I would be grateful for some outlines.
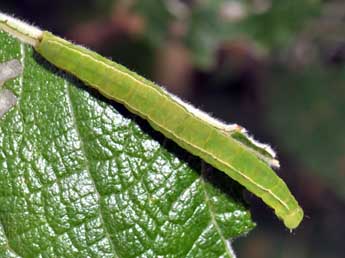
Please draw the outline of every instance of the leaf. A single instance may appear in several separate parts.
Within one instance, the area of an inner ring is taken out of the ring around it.
[[[31,48],[17,42],[1,31],[0,36],[0,62],[16,58],[24,63],[24,76],[4,84],[17,95],[17,104],[0,119],[0,221],[3,229],[0,233],[0,250],[5,258],[10,253],[15,257],[217,257],[234,257],[230,241],[252,229],[254,225],[242,201],[240,193],[241,187],[222,174],[202,164],[200,160],[188,154],[150,128],[146,122],[127,112],[122,106],[104,99],[96,93],[88,90],[80,82],[46,64]]]

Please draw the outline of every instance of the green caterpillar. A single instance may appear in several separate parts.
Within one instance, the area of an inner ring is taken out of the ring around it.
[[[269,166],[279,166],[274,158],[274,154],[268,146],[258,144],[248,137],[243,129],[236,125],[225,125],[193,107],[183,102],[160,87],[124,67],[101,56],[94,52],[66,41],[48,32],[39,30],[26,24],[19,22],[11,17],[0,14],[0,27],[23,41],[32,45],[37,52],[54,65],[72,74],[110,99],[123,104],[127,109],[148,121],[151,126],[186,150],[202,159],[216,168],[222,171],[259,197],[269,206],[273,208],[277,216],[282,219],[286,227],[290,229],[296,228],[303,218],[303,211],[298,204],[286,185]]]

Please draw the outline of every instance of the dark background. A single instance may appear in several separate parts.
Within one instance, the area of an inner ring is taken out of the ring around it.
[[[11,1],[1,0],[0,10],[31,22],[77,43],[82,44],[110,58],[163,85],[171,91],[224,121],[238,123],[245,127],[259,140],[270,143],[278,152],[282,168],[277,172],[287,183],[307,214],[300,227],[291,234],[266,206],[259,200],[248,194],[254,219],[259,226],[247,236],[235,241],[235,248],[239,258],[337,258],[344,257],[345,226],[343,220],[345,210],[345,2],[341,0],[188,0],[91,0],[57,1],[33,0]]]

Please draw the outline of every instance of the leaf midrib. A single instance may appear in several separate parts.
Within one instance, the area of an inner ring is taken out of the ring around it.
[[[100,220],[105,233],[105,236],[108,240],[110,244],[112,251],[116,258],[120,258],[121,257],[117,254],[116,249],[104,219],[104,214],[102,210],[101,203],[101,196],[91,172],[89,163],[84,145],[83,137],[81,136],[77,121],[75,114],[75,111],[73,103],[70,94],[70,88],[71,86],[66,83],[65,78],[64,80],[64,84],[66,95],[66,101],[67,101],[71,116],[73,125],[80,142],[80,149],[84,157],[83,159],[85,168],[90,178],[94,188],[97,199],[98,207],[98,211]]]
[[[227,241],[228,241],[224,236],[219,226],[215,217],[215,213],[213,210],[212,204],[208,193],[206,188],[204,175],[205,171],[205,164],[202,160],[201,163],[202,161],[201,171],[202,169],[202,174],[200,177],[200,181],[203,189],[205,201],[206,206],[207,205],[210,216],[211,222],[214,226],[223,243],[226,253],[229,257],[230,258],[234,258],[230,250],[229,250]]]

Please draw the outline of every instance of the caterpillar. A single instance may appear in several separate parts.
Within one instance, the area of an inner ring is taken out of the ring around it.
[[[92,51],[81,46],[75,45],[47,31],[43,31],[4,14],[0,14],[0,28],[22,41],[31,45],[43,57],[48,61],[59,68],[75,76],[89,86],[97,90],[108,99],[121,103],[130,111],[144,119],[154,128],[186,150],[228,175],[264,201],[267,205],[273,208],[278,218],[282,219],[287,228],[294,229],[299,225],[303,218],[303,211],[283,180],[275,173],[271,166],[278,167],[279,163],[275,158],[275,154],[269,146],[260,144],[248,136],[243,128],[235,124],[226,125],[181,100],[154,83],[146,79],[115,62],[111,61]]]

